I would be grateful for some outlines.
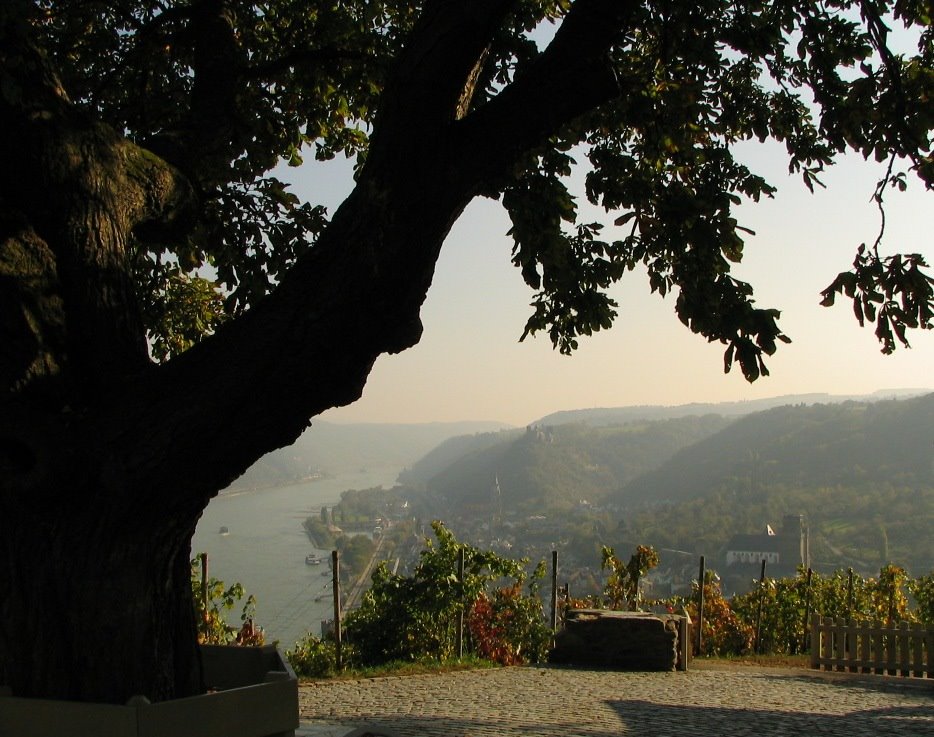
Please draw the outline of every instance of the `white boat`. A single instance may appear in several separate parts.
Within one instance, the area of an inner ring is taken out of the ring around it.
[[[311,553],[306,556],[305,561],[306,565],[319,565],[322,563],[322,559],[317,554]]]

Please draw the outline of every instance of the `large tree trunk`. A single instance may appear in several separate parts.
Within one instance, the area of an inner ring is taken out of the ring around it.
[[[17,695],[120,703],[137,694],[156,700],[193,694],[201,688],[188,568],[191,535],[208,501],[265,453],[295,441],[314,414],[357,400],[376,357],[415,345],[421,334],[419,315],[444,237],[469,200],[556,127],[616,91],[612,78],[582,88],[573,78],[580,65],[602,63],[608,39],[593,39],[572,23],[561,44],[487,115],[461,121],[488,39],[514,0],[478,0],[473,3],[430,2],[386,94],[362,178],[316,243],[261,303],[191,350],[158,368],[147,362],[126,249],[138,226],[174,226],[192,205],[192,187],[176,169],[74,110],[43,55],[17,34],[24,26],[0,25],[0,64],[12,70],[33,69],[19,96],[0,96],[0,167],[18,176],[0,178],[0,625],[0,681]],[[616,1],[588,0],[576,14],[585,17]]]
[[[395,174],[396,181],[364,183],[341,208],[313,254],[264,303],[196,349],[163,366],[130,373],[98,389],[93,402],[71,408],[25,392],[6,397],[0,417],[0,459],[4,472],[0,484],[0,585],[0,678],[18,695],[121,703],[137,693],[154,700],[192,694],[200,689],[188,565],[193,529],[207,502],[262,454],[290,442],[307,426],[307,418],[328,407],[356,400],[377,355],[414,345],[420,335],[419,312],[444,235],[470,197],[462,186],[431,189],[413,174],[427,159]]]
[[[17,696],[119,703],[138,693],[154,701],[199,692],[200,676],[188,557],[191,522],[132,514],[113,514],[97,505],[84,505],[79,497],[66,514],[64,509],[34,509],[27,516],[22,508],[3,508],[0,525],[5,565],[0,580],[5,596],[0,608],[5,678]],[[80,492],[58,488],[56,494]]]
[[[172,415],[171,401],[137,393],[154,372],[146,356],[145,338],[135,300],[127,250],[133,229],[191,196],[186,182],[169,166],[72,108],[43,55],[10,24],[0,34],[0,58],[6,70],[30,69],[34,79],[0,101],[0,126],[4,131],[0,165],[7,174],[0,189],[0,394],[0,680],[18,695],[121,703],[137,692],[154,700],[196,692],[199,678],[188,561],[191,534],[210,494],[160,494],[145,485],[148,466],[173,467],[173,448],[167,442],[152,444],[146,435],[160,409]],[[168,484],[169,476],[161,473],[157,483]]]
[[[172,364],[131,375],[100,392],[93,406],[41,408],[46,397],[9,397],[0,416],[3,474],[0,484],[0,592],[0,678],[18,695],[120,703],[139,692],[154,701],[198,691],[188,559],[194,526],[209,499],[265,452],[292,441],[308,423],[306,418],[329,406],[355,400],[378,353],[411,345],[419,338],[418,308],[430,280],[430,268],[416,274],[410,263],[359,256],[357,247],[337,258],[335,249],[321,248],[322,263],[308,267],[312,299],[297,280],[289,282],[263,306],[217,336],[212,350],[195,350]],[[353,243],[366,253],[395,253],[412,238],[436,252],[459,206],[447,204],[445,218],[409,210],[403,218],[387,218],[382,204],[358,195],[336,219],[327,237],[337,243]]]

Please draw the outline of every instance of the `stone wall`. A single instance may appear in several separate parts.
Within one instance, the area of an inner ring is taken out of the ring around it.
[[[583,609],[568,611],[564,629],[557,633],[549,660],[554,663],[606,667],[628,670],[667,671],[679,667],[679,623],[682,617],[631,612]]]

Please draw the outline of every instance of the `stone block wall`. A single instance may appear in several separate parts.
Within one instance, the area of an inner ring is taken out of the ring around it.
[[[632,612],[584,609],[568,611],[565,628],[558,633],[549,660],[554,663],[606,667],[624,670],[673,671],[678,665],[679,638],[678,634],[680,617]]]

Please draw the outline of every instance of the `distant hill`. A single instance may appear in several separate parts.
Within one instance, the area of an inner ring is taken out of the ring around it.
[[[599,427],[578,424],[549,427],[529,427],[524,430],[479,437],[468,441],[452,440],[412,468],[412,475],[421,477],[430,494],[464,511],[488,506],[498,481],[501,503],[510,508],[531,511],[569,509],[583,499],[593,502],[603,499],[632,479],[657,467],[677,451],[721,430],[733,420],[714,415]],[[426,479],[428,469],[437,472]]]
[[[542,513],[571,521],[581,510],[578,503],[582,498],[604,507],[593,511],[610,543],[625,549],[639,543],[715,556],[732,534],[760,532],[766,523],[778,523],[783,515],[805,513],[810,521],[813,558],[818,567],[852,566],[861,571],[875,573],[882,562],[897,561],[918,576],[934,567],[934,394],[910,397],[911,390],[885,391],[859,402],[818,394],[776,398],[754,402],[673,407],[637,407],[558,413],[520,430],[497,423],[446,423],[419,425],[344,425],[319,421],[292,446],[261,459],[237,484],[240,488],[290,483],[317,469],[333,475],[368,468],[404,469],[399,480],[425,490],[445,514],[489,515],[491,499],[515,515]],[[778,405],[752,413],[757,404]],[[723,414],[700,414],[709,407]]]
[[[778,408],[742,418],[719,433],[682,450],[658,468],[632,480],[609,499],[621,509],[619,538],[714,555],[732,534],[760,532],[766,523],[777,523],[783,515],[804,513],[810,521],[813,559],[818,568],[848,566],[875,573],[883,563],[896,562],[918,576],[934,568],[934,408],[934,394],[905,400]]]
[[[899,483],[913,485],[931,482],[934,434],[934,393],[918,398],[870,403],[845,402],[840,404],[801,405],[780,407],[741,418],[723,431],[678,452],[662,466],[628,483],[610,499],[621,506],[681,501],[707,496],[725,486],[754,488],[779,484],[791,487],[852,486]]]
[[[444,441],[399,474],[399,482],[417,486],[427,485],[430,480],[456,462],[466,457],[481,453],[494,447],[504,445],[519,438],[526,430],[511,429],[495,432],[486,432],[452,437]]]
[[[685,413],[677,418],[608,424],[612,413],[630,418],[646,414],[646,408],[581,412],[586,422],[561,424],[562,413],[526,428],[450,438],[407,469],[399,479],[424,488],[446,514],[489,515],[492,501],[514,516],[537,513],[570,521],[580,512],[579,499],[601,505],[593,514],[606,531],[606,542],[624,549],[640,543],[710,555],[713,562],[732,534],[761,532],[767,523],[778,524],[785,514],[805,514],[810,522],[813,560],[819,569],[850,566],[872,575],[883,562],[896,561],[917,575],[934,567],[934,394],[885,401],[879,397],[897,392],[880,392],[870,401],[813,402],[819,395],[798,395],[799,404],[778,406],[743,416],[693,415],[702,404],[656,410]],[[738,412],[739,404],[713,407]]]
[[[260,460],[231,485],[230,489],[267,487],[292,483],[315,472],[336,475],[365,468],[380,468],[401,469],[412,464],[431,450],[451,437],[486,432],[508,428],[504,423],[481,421],[440,423],[400,424],[360,423],[350,424],[330,423],[316,420],[294,444],[269,454]]]
[[[619,424],[641,420],[659,420],[711,414],[734,417],[751,414],[780,406],[840,403],[847,401],[872,402],[895,398],[907,398],[931,393],[931,389],[903,389],[879,390],[869,395],[833,395],[825,393],[814,393],[773,397],[755,400],[714,403],[695,403],[668,406],[654,405],[642,405],[608,408],[579,409],[555,412],[535,421],[533,425],[588,424],[594,426]]]

